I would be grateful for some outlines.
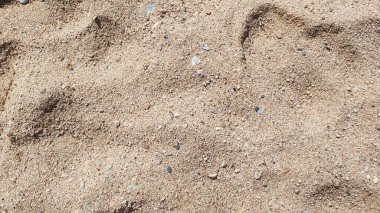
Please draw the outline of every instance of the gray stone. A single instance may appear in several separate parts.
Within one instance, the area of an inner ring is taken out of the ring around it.
[[[265,111],[264,107],[255,107],[255,111],[259,114],[263,114]]]
[[[206,43],[202,43],[201,46],[202,49],[206,51],[209,51],[210,49],[208,44]]]
[[[113,166],[113,165],[114,164],[110,163],[106,165],[106,170],[108,171],[112,170]]]
[[[204,74],[204,73],[203,69],[199,69],[198,71],[197,69],[197,75],[199,76],[203,76]]]
[[[254,177],[256,180],[260,180],[262,176],[262,173],[264,172],[260,171],[256,171],[255,170]]]
[[[82,180],[80,182],[80,188],[83,189],[85,188],[85,182],[86,181]]]
[[[28,0],[20,0],[18,1],[22,4],[26,4],[30,1]]]
[[[201,63],[201,59],[199,57],[195,56],[192,58],[192,63],[191,61],[192,66],[196,66],[200,64]]]
[[[148,17],[154,13],[156,9],[156,5],[152,4],[148,4],[150,5],[146,5],[144,12],[144,16],[147,17]]]
[[[180,146],[179,142],[176,142],[176,145],[174,146],[176,150],[180,150]]]
[[[167,169],[166,169],[169,174],[171,174],[173,171],[173,169],[169,166],[168,165]]]

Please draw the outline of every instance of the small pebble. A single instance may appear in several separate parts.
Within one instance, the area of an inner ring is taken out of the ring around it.
[[[201,46],[202,49],[206,51],[209,51],[210,49],[207,43],[202,43]]]
[[[47,90],[46,88],[42,88],[40,91],[41,94],[45,94]]]
[[[233,171],[237,174],[240,173],[240,169],[236,169]]]
[[[373,181],[376,185],[379,181],[379,179],[376,175],[373,179]]]
[[[66,58],[62,55],[61,55],[57,57],[59,58],[58,59],[61,61],[62,61]]]
[[[83,189],[85,188],[85,182],[86,181],[82,180],[80,182],[80,188]]]
[[[261,179],[262,175],[263,172],[261,171],[256,171],[254,174],[254,178],[257,180]]]
[[[131,185],[128,185],[127,189],[129,193],[130,191],[130,193],[138,191],[139,187],[138,186],[134,184],[130,184]]]
[[[142,144],[142,148],[146,149],[146,150],[150,148],[149,144],[145,142],[145,143]]]
[[[26,4],[30,1],[28,0],[20,0],[18,1],[22,4]]]
[[[197,75],[199,76],[203,76],[204,74],[204,73],[203,69],[199,69],[198,71],[197,69]]]
[[[174,117],[179,117],[181,115],[177,112],[173,113]]]
[[[211,179],[217,179],[218,175],[217,173],[211,173],[213,174],[210,174],[207,176]]]
[[[227,167],[227,163],[226,162],[222,162],[220,166],[222,168],[226,168]]]
[[[297,188],[295,188],[294,191],[295,194],[299,194],[300,192],[301,191]]]
[[[113,168],[113,164],[111,163],[110,163],[106,165],[106,170],[109,171]]]
[[[255,107],[255,109],[256,113],[261,114],[263,114],[265,111],[266,110],[262,107]]]
[[[156,9],[156,5],[152,4],[148,4],[150,5],[146,5],[144,12],[144,16],[147,17],[148,17],[154,13]]]
[[[191,61],[192,66],[196,66],[200,64],[201,63],[201,59],[199,57],[195,56],[192,58],[192,63]]]
[[[216,132],[217,131],[220,131],[224,129],[221,127],[215,127]]]
[[[179,142],[176,142],[176,145],[174,146],[176,150],[180,150],[180,146]]]
[[[163,162],[162,161],[159,157],[155,157],[153,160],[153,161],[155,165],[159,165]]]
[[[169,174],[171,174],[173,170],[169,165],[167,168],[168,169],[166,169]]]
[[[121,124],[120,121],[114,121],[114,124],[116,128],[120,127]]]

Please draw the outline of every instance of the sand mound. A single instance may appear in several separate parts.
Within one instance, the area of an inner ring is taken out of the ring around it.
[[[329,2],[297,1],[176,1],[154,1],[34,0],[23,6],[15,1],[0,0],[0,211],[12,212],[258,212],[377,212],[380,207],[380,83],[380,9],[376,2],[368,1]]]

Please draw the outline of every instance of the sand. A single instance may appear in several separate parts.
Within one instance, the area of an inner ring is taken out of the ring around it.
[[[258,1],[240,0],[209,1],[193,0],[156,1],[118,0],[111,1],[81,0],[34,0],[24,5],[12,0],[0,0],[0,211],[5,212],[380,212],[380,5],[378,1],[284,0]]]

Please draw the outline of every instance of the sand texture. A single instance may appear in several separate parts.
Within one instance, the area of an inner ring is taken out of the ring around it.
[[[150,212],[380,212],[380,2],[376,0],[347,1],[329,0],[170,0],[32,0],[24,5],[15,0],[0,0],[0,212],[113,212],[117,213]]]

